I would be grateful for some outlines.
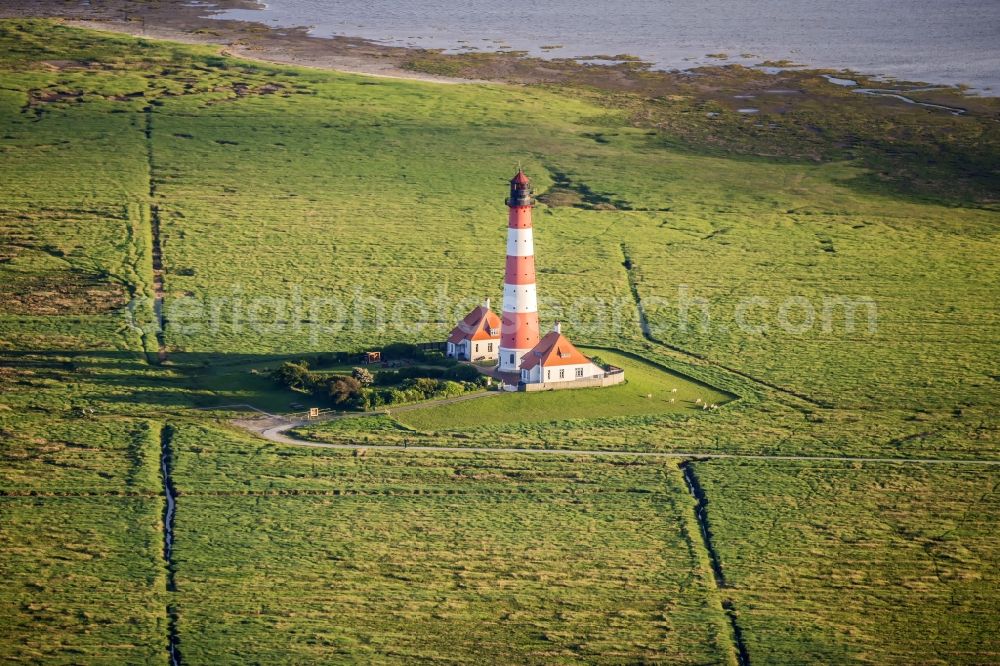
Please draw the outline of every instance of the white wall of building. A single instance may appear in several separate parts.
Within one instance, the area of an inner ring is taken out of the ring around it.
[[[518,372],[521,362],[526,354],[532,350],[528,349],[504,349],[502,355],[499,360],[499,368],[501,372]]]
[[[497,360],[499,353],[500,338],[477,341],[463,340],[458,343],[454,343],[448,342],[446,346],[446,355],[452,357],[469,361],[488,360]]]
[[[474,341],[468,342],[471,346],[470,357],[468,360],[496,360],[499,354],[500,338],[481,341]]]
[[[539,364],[526,371],[522,371],[521,381],[528,383],[553,383],[592,378],[604,374],[604,370],[593,363],[588,362],[584,364],[552,366],[547,368]]]

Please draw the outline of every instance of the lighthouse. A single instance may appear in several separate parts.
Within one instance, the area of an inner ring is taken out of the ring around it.
[[[501,338],[499,349],[499,369],[501,373],[519,373],[522,357],[539,343],[539,323],[538,318],[533,244],[532,213],[533,201],[528,177],[520,169],[510,182],[510,195],[506,202],[509,210],[508,220],[506,263],[502,312]]]
[[[448,356],[478,363],[480,371],[502,381],[503,390],[534,391],[613,386],[624,381],[624,371],[620,368],[593,361],[580,352],[563,334],[561,323],[557,321],[552,331],[540,338],[535,279],[535,266],[531,215],[534,204],[529,180],[520,168],[510,182],[510,194],[506,202],[509,210],[503,304],[500,318],[492,312],[488,298],[453,329],[445,344]],[[497,359],[499,363],[487,370],[482,362]]]

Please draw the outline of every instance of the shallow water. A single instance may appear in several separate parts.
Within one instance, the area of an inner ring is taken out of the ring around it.
[[[858,82],[852,79],[840,78],[828,75],[823,75],[829,82],[839,86],[850,87],[857,86]]]
[[[407,0],[269,0],[266,9],[225,11],[219,17],[260,21],[273,26],[311,26],[315,36],[349,35],[371,39],[391,45],[442,48],[450,51],[515,49],[546,57],[630,54],[654,63],[659,68],[689,68],[704,64],[734,63],[749,64],[785,59],[814,67],[850,69],[866,74],[945,84],[965,83],[988,94],[1000,95],[1000,1],[962,0],[822,1],[788,0],[622,0],[612,3],[589,0],[509,0],[499,3],[488,0]],[[727,54],[725,60],[707,54]]]

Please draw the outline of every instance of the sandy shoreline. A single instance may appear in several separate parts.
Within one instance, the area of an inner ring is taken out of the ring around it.
[[[420,52],[412,49],[380,45],[360,38],[310,36],[306,28],[273,28],[257,22],[215,19],[211,13],[225,9],[259,6],[250,0],[217,0],[197,6],[179,3],[150,3],[133,0],[108,0],[97,6],[72,5],[60,0],[36,0],[29,4],[11,0],[0,0],[0,18],[47,18],[58,19],[71,26],[119,34],[207,46],[218,47],[222,54],[270,64],[288,65],[380,77],[453,84],[487,82],[482,80],[443,76],[410,70],[400,66]]]
[[[727,62],[680,71],[630,69],[628,64],[581,63],[574,59],[520,57],[515,53],[478,51],[474,54],[443,54],[439,50],[387,45],[358,37],[311,35],[308,27],[273,27],[257,21],[215,18],[218,12],[230,9],[260,9],[262,3],[251,0],[207,0],[196,5],[176,1],[104,0],[98,4],[72,4],[62,0],[34,0],[29,4],[14,0],[0,0],[0,18],[55,18],[73,26],[107,32],[217,47],[222,54],[269,64],[288,65],[387,78],[452,84],[475,83],[565,84],[616,92],[641,92],[651,97],[671,94],[690,83],[695,75],[711,87],[728,85]],[[818,74],[841,74],[832,70],[807,68],[773,71],[761,67],[755,71],[774,75],[775,87],[785,79]],[[861,81],[861,87],[879,88],[927,86],[920,82],[889,82],[845,70],[844,75]],[[952,86],[933,86],[951,95],[964,92]]]
[[[0,0],[0,18],[50,18],[74,27],[209,47],[222,54],[266,64],[292,66],[393,79],[449,84],[539,84],[634,96],[639,100],[695,99],[702,103],[719,104],[741,114],[745,99],[756,100],[750,107],[785,116],[795,108],[817,103],[834,107],[847,105],[866,115],[880,107],[895,106],[900,113],[929,110],[967,117],[973,115],[995,117],[1000,98],[979,96],[955,86],[935,86],[913,81],[884,81],[857,72],[801,68],[746,67],[725,63],[686,70],[653,70],[650,64],[634,61],[585,63],[573,58],[539,58],[512,52],[443,53],[439,50],[386,45],[358,37],[312,35],[308,27],[273,27],[255,21],[215,18],[219,11],[237,8],[260,8],[255,0],[213,0],[194,5],[174,0],[153,3],[143,0],[104,0],[99,4],[71,4],[63,0],[36,0],[27,6],[17,0]],[[849,88],[835,82],[849,79],[854,85]],[[788,91],[793,97],[771,95],[777,91]]]
[[[63,19],[64,23],[71,26],[99,31],[184,43],[219,47],[220,54],[268,64],[288,65],[378,77],[452,84],[487,83],[487,81],[446,77],[408,70],[397,66],[394,62],[365,56],[353,56],[336,53],[324,53],[318,48],[307,54],[297,54],[290,49],[276,46],[250,46],[237,41],[226,43],[188,31],[164,26],[121,22],[78,19]],[[321,41],[326,38],[307,38]]]

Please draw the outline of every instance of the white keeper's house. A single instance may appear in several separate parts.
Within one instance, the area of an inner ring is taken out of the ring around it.
[[[446,342],[446,356],[454,358],[463,359],[469,361],[494,360],[498,359],[501,336],[501,318],[490,309],[490,299],[486,298],[483,303],[472,310],[452,331]]]
[[[525,384],[551,384],[560,382],[599,379],[605,377],[606,371],[594,363],[577,349],[561,332],[561,324],[557,321],[553,330],[544,336],[535,347],[525,354],[520,365],[520,381]]]

